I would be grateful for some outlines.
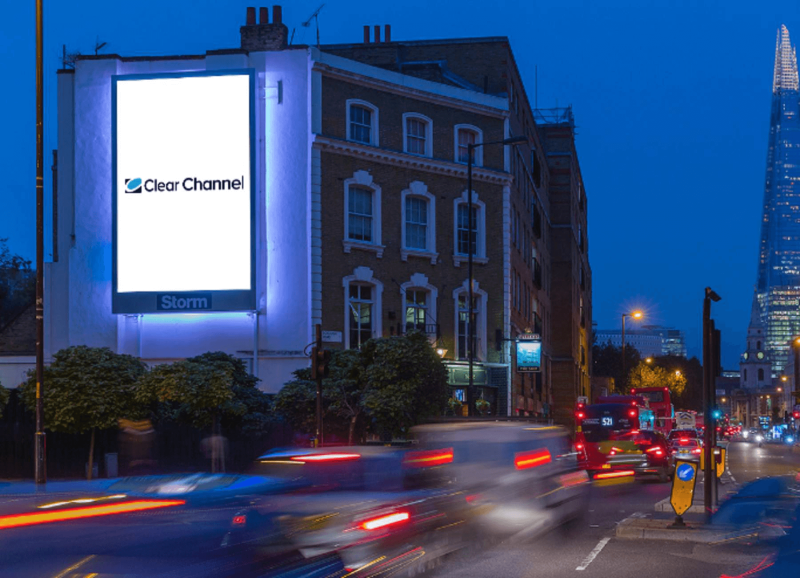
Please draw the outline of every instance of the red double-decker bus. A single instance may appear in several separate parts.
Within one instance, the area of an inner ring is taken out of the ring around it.
[[[655,415],[655,430],[665,435],[669,435],[669,433],[673,428],[675,415],[670,393],[668,387],[648,387],[644,388],[632,388],[630,391],[631,395],[643,397],[648,401],[648,405]]]

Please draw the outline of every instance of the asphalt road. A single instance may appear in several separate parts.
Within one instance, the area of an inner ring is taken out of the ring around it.
[[[553,532],[524,544],[502,544],[478,553],[462,555],[452,560],[436,574],[437,578],[475,578],[493,576],[512,578],[551,577],[574,577],[655,578],[740,576],[758,564],[771,550],[770,545],[742,543],[725,544],[716,546],[677,542],[619,539],[614,536],[617,523],[629,517],[670,517],[654,512],[654,503],[669,496],[670,484],[639,482],[634,484],[606,488],[593,486],[591,505],[586,517],[567,532]],[[761,477],[794,473],[800,470],[800,455],[785,445],[765,444],[761,449],[755,444],[734,441],[728,445],[728,467],[735,481],[740,485]],[[698,482],[697,491],[702,493],[702,485]]]

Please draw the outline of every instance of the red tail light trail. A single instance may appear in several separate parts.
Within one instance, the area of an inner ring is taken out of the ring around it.
[[[360,528],[366,530],[374,530],[402,523],[410,519],[410,513],[406,511],[401,511],[362,521],[359,525]]]
[[[361,455],[356,453],[331,453],[327,454],[314,454],[290,457],[292,461],[305,462],[347,461],[360,459]]]
[[[26,513],[0,517],[0,529],[34,525],[94,517],[114,515],[181,505],[185,504],[185,500],[162,500],[158,501],[140,500],[104,505],[42,512]]]
[[[551,462],[551,455],[548,449],[544,448],[533,451],[517,453],[514,461],[516,469],[526,469],[535,467],[546,464]]]
[[[452,463],[454,458],[453,449],[451,448],[443,449],[408,452],[404,457],[403,462],[407,467],[415,468],[426,467],[430,467]]]
[[[599,473],[595,475],[595,479],[600,480],[605,479],[609,479],[634,476],[635,472],[632,470],[622,470],[618,471]]]

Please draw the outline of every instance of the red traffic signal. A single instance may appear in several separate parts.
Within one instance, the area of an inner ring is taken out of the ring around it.
[[[800,411],[797,411],[793,412],[793,418],[796,419],[800,419]]]

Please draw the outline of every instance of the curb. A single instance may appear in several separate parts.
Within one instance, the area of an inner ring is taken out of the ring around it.
[[[667,527],[673,522],[668,520],[626,519],[619,523],[616,528],[616,537],[626,539],[637,539],[675,541],[711,544],[758,536],[758,530],[754,528],[740,528],[704,526],[696,523],[687,523],[686,529],[676,529]]]

